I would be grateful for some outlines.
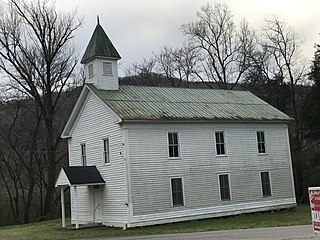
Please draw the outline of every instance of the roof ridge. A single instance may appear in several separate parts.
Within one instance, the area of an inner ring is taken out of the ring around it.
[[[137,85],[120,85],[120,88],[125,87],[130,87],[147,88],[156,88],[169,89],[173,89],[190,90],[200,90],[217,91],[234,92],[251,92],[247,90],[240,90],[222,89],[204,88],[198,88],[182,87],[178,87],[160,86],[155,86]],[[101,90],[104,91],[109,91],[107,90]]]
[[[266,102],[256,103],[250,103],[232,102],[222,102],[204,101],[174,101],[174,103],[204,103],[221,104],[231,104],[248,105],[271,105],[267,103]],[[152,103],[165,102],[172,103],[172,101],[158,100],[142,100],[124,99],[111,99],[103,98],[106,100],[112,102],[148,102]]]

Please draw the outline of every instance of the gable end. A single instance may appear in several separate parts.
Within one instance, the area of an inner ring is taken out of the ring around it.
[[[80,117],[83,110],[84,109],[91,94],[95,96],[113,115],[118,119],[118,123],[122,122],[122,120],[107,104],[103,101],[86,85],[84,85],[83,89],[72,112],[67,122],[61,135],[61,138],[70,138],[75,127]]]

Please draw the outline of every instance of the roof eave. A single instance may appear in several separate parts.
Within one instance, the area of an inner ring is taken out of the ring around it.
[[[274,119],[270,120],[264,119],[235,119],[122,119],[122,121],[118,123],[121,123],[119,124],[132,123],[288,123],[293,121],[293,119]]]
[[[84,103],[87,97],[89,92],[91,91],[89,89],[85,84],[76,103],[63,130],[61,134],[61,138],[71,138],[72,133],[75,123],[76,123],[81,111],[84,106]]]
[[[107,183],[86,183],[84,184],[72,184],[69,186],[95,186],[100,185],[104,185]]]
[[[121,57],[111,57],[100,55],[95,55],[97,56],[93,56],[84,60],[80,60],[82,61],[79,63],[84,64],[85,64],[91,61],[96,58],[99,58],[113,60],[117,60],[117,61],[121,59]]]

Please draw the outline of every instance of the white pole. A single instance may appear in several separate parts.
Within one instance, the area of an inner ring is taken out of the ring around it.
[[[75,202],[75,209],[76,225],[76,229],[80,228],[79,227],[78,211],[78,201],[77,190],[77,186],[74,186]]]
[[[62,228],[65,228],[65,206],[64,191],[64,187],[61,187],[61,206],[62,222]]]

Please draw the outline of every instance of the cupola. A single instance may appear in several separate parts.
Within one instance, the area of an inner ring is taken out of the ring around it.
[[[116,90],[119,88],[118,75],[117,61],[121,58],[119,54],[110,40],[101,26],[99,22],[99,18],[97,18],[97,25],[94,31],[84,54],[81,60],[81,63],[84,64],[86,77],[85,82],[94,84],[98,89],[112,90]]]

